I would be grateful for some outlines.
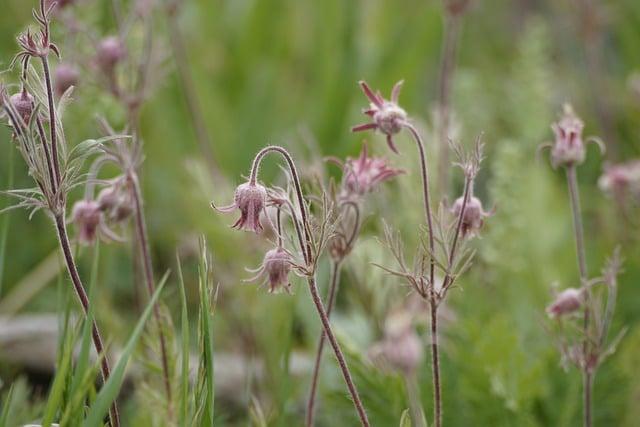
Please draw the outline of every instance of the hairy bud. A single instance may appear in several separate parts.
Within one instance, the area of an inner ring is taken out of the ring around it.
[[[81,243],[86,244],[92,244],[95,240],[101,221],[101,212],[99,204],[95,201],[91,200],[81,200],[76,202],[72,211],[72,220],[78,232],[78,238]]]
[[[606,166],[604,172],[598,181],[598,185],[601,190],[612,195],[617,199],[621,199],[626,195],[640,199],[640,160],[635,159],[627,162],[616,164]]]
[[[240,230],[253,231],[259,233],[263,231],[263,227],[260,221],[260,216],[266,207],[267,197],[267,191],[262,185],[255,183],[248,182],[238,186],[235,192],[233,204],[225,207],[216,207],[212,202],[212,207],[217,210],[224,213],[232,212],[238,208],[241,214],[240,218],[234,223],[232,227]]]
[[[584,162],[586,153],[585,145],[582,138],[582,133],[584,126],[582,120],[575,115],[571,106],[567,104],[564,107],[563,115],[560,120],[552,125],[552,129],[555,135],[555,140],[551,147],[551,162],[554,167],[579,165]]]
[[[54,79],[55,91],[58,96],[62,96],[70,87],[77,85],[79,77],[79,72],[77,68],[72,64],[63,62],[58,65],[55,71]]]
[[[290,294],[289,272],[290,273],[294,264],[292,255],[282,247],[278,247],[268,251],[265,255],[262,265],[257,269],[250,271],[258,274],[246,281],[253,281],[264,276],[264,284],[269,284],[269,292],[273,293],[283,289]]]
[[[13,107],[23,120],[25,124],[29,123],[34,107],[34,97],[25,90],[23,90],[20,92],[15,94],[10,97],[9,101]]]
[[[477,197],[472,196],[469,197],[463,213],[461,227],[462,235],[464,236],[477,234],[483,226],[485,218],[492,214],[489,212],[485,212],[481,202]],[[459,217],[464,203],[464,197],[459,197],[454,203],[451,209],[451,213],[456,217]]]
[[[102,39],[99,43],[97,49],[97,63],[105,74],[109,74],[113,72],[114,67],[126,57],[126,49],[119,37],[113,36],[109,36]]]
[[[103,189],[98,196],[97,201],[101,210],[111,222],[118,223],[124,221],[130,217],[134,210],[133,203],[129,194],[123,191],[123,189],[119,186],[115,185],[104,189]]]
[[[546,310],[549,316],[554,318],[575,312],[581,307],[583,298],[583,291],[580,289],[572,288],[568,288],[558,294],[553,302],[548,306]]]

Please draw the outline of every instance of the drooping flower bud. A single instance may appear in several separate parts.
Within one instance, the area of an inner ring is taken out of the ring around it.
[[[24,122],[24,123],[28,125],[34,108],[34,97],[25,90],[24,90],[11,96],[9,100],[11,104],[20,116]]]
[[[620,200],[626,195],[640,199],[640,160],[635,159],[627,162],[616,164],[606,166],[603,174],[598,181],[598,185],[601,190],[611,195]]]
[[[115,223],[119,223],[129,218],[133,212],[134,208],[130,195],[124,191],[122,187],[118,185],[114,185],[104,189],[99,193],[97,201],[102,212],[104,212],[109,221]]]
[[[343,167],[343,197],[348,198],[361,196],[374,190],[377,185],[398,175],[405,172],[399,169],[395,169],[388,167],[385,159],[377,157],[368,157],[367,143],[364,143],[358,159],[347,159]]]
[[[253,281],[264,276],[264,283],[269,285],[269,292],[273,293],[282,289],[290,293],[289,273],[291,272],[294,261],[290,253],[282,247],[278,247],[268,251],[265,255],[262,265],[257,270],[249,270],[258,274],[246,281]]]
[[[385,325],[384,338],[372,347],[370,354],[374,359],[380,359],[394,369],[409,375],[413,374],[420,365],[423,358],[423,345],[412,324],[411,316],[406,312],[392,313],[386,320]]]
[[[234,223],[232,227],[237,229],[251,231],[258,233],[262,232],[263,227],[260,221],[260,214],[264,211],[267,201],[267,191],[262,185],[255,183],[248,182],[238,186],[235,192],[233,204],[225,207],[216,207],[212,202],[212,207],[217,210],[224,213],[232,212],[238,208],[241,214],[240,218]]]
[[[97,55],[96,60],[102,71],[106,74],[112,73],[114,68],[126,55],[126,49],[119,37],[115,36],[109,36],[102,39],[99,43],[97,49]]]
[[[55,91],[57,96],[61,96],[71,87],[77,85],[79,77],[79,72],[77,68],[72,64],[63,62],[58,65],[55,71],[54,81]]]
[[[584,162],[586,153],[585,145],[582,138],[582,133],[584,126],[582,120],[575,115],[571,106],[567,104],[564,107],[564,111],[560,120],[552,125],[552,129],[555,135],[555,140],[551,147],[551,160],[553,167],[578,165]]]
[[[401,81],[395,84],[392,90],[391,99],[387,100],[382,97],[379,92],[375,94],[365,81],[361,81],[360,86],[370,102],[370,107],[362,112],[372,118],[372,122],[356,126],[351,129],[355,132],[373,129],[378,130],[386,135],[389,148],[396,153],[399,153],[393,141],[393,136],[400,132],[407,119],[407,113],[397,104],[399,95],[403,82]]]
[[[76,202],[72,211],[72,220],[78,232],[78,238],[81,243],[86,244],[91,244],[95,241],[101,221],[101,213],[99,204],[95,201],[91,200],[81,200]]]
[[[463,236],[472,236],[477,234],[483,226],[485,218],[491,215],[491,212],[484,211],[481,201],[476,197],[470,196],[465,207],[464,212],[462,217],[461,230]],[[451,214],[457,218],[460,214],[464,203],[464,197],[459,197],[454,203],[451,209]]]
[[[546,310],[549,316],[554,318],[575,312],[581,307],[583,298],[583,291],[580,289],[572,288],[568,288],[558,294],[552,304],[548,306]]]

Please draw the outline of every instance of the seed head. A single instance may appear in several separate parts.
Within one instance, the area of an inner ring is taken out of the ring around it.
[[[361,196],[374,190],[377,185],[398,175],[405,172],[399,169],[395,169],[388,167],[385,159],[377,157],[368,157],[367,143],[364,143],[360,155],[357,159],[347,159],[343,167],[344,172],[343,181],[343,197],[350,198]]]
[[[102,39],[99,43],[97,49],[97,63],[105,74],[110,74],[118,63],[124,59],[126,55],[126,50],[121,40],[116,36],[109,36]]]
[[[379,92],[374,93],[365,81],[360,81],[360,86],[370,102],[370,107],[362,112],[372,118],[372,122],[356,126],[352,128],[353,132],[363,131],[372,129],[377,130],[386,135],[389,148],[396,153],[399,153],[393,141],[393,136],[400,132],[407,120],[407,114],[397,103],[399,95],[403,82],[401,81],[395,84],[392,90],[391,99],[387,100],[382,97]]]
[[[58,96],[62,96],[70,87],[77,85],[79,76],[79,72],[76,66],[69,63],[63,62],[58,65],[55,71],[54,79],[55,91]]]
[[[34,108],[34,97],[25,90],[15,94],[10,97],[9,101],[13,107],[18,113],[24,122],[24,123],[28,125]]]
[[[95,241],[102,218],[99,204],[95,201],[91,200],[81,200],[76,202],[72,211],[72,220],[78,232],[79,241],[84,244],[91,244]]]
[[[571,106],[567,104],[564,107],[564,111],[560,120],[552,125],[552,129],[555,135],[555,140],[551,148],[551,160],[553,167],[578,165],[584,162],[586,151],[582,136],[584,125],[581,119],[576,116]]]
[[[255,183],[247,182],[237,187],[234,197],[234,204],[227,206],[218,208],[212,202],[212,207],[217,210],[224,213],[232,212],[237,209],[240,209],[241,216],[232,227],[243,230],[259,233],[263,231],[263,227],[260,221],[260,214],[264,211],[267,200],[267,191],[262,185]]]
[[[546,310],[549,316],[554,318],[575,312],[581,307],[583,298],[583,292],[581,289],[571,288],[567,288],[556,296],[554,301],[548,306]]]
[[[465,207],[462,219],[461,227],[462,235],[465,236],[472,236],[477,234],[483,226],[485,218],[491,215],[491,212],[485,212],[483,208],[482,203],[477,197],[470,196]],[[464,204],[464,197],[459,197],[454,203],[451,209],[451,214],[457,218],[459,216]]]

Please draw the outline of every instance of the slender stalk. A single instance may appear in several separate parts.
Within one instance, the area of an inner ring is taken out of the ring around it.
[[[351,376],[350,372],[343,354],[330,326],[330,322],[318,292],[315,277],[308,277],[308,283],[312,298],[322,322],[324,333],[327,337],[332,347],[348,389],[359,416],[362,425],[366,427],[370,426],[367,416]]]
[[[314,422],[314,409],[320,370],[322,357],[326,338],[324,332],[320,336],[318,343],[310,391],[307,405],[306,424],[307,427],[313,426]],[[332,262],[330,277],[330,285],[327,300],[327,307],[326,312],[328,317],[330,317],[335,301],[337,288],[340,280],[341,266],[341,260]]]
[[[59,241],[64,257],[66,266],[77,296],[79,300],[86,317],[89,310],[89,300],[79,275],[71,249],[71,246],[68,237],[64,215],[56,215],[55,222]],[[93,319],[92,330],[92,337],[94,346],[97,354],[103,356],[101,359],[101,370],[103,382],[105,384],[110,375],[110,367],[107,354],[104,351],[104,345],[96,321]],[[116,401],[114,401],[109,412],[110,422],[112,427],[119,427],[120,424],[118,410]]]
[[[131,189],[135,207],[135,232],[142,260],[144,276],[150,297],[155,291],[155,284],[152,263],[150,255],[148,238],[146,225],[143,212],[141,191],[138,178],[134,171],[128,172],[128,179],[131,185]],[[173,419],[173,407],[171,386],[167,352],[165,337],[162,328],[161,318],[158,304],[154,304],[153,311],[154,319],[157,324],[160,344],[162,369],[165,391],[167,397],[169,418]]]
[[[54,94],[52,86],[49,64],[47,56],[41,57],[47,92],[48,107],[50,126],[50,136],[52,161],[53,165],[56,185],[60,185],[60,174],[58,158],[57,137],[57,126],[55,109]]]
[[[430,330],[431,334],[431,349],[432,375],[434,399],[434,426],[439,427],[442,425],[442,409],[441,386],[439,354],[438,337],[438,323],[436,291],[432,289],[430,293],[430,305],[431,326]]]
[[[38,117],[36,121],[38,133],[45,153],[45,156],[49,178],[51,182],[51,187],[54,194],[57,191],[56,180],[53,175],[54,171],[51,155],[49,151],[43,126],[40,118]]]
[[[586,288],[585,295],[586,300],[584,305],[583,330],[584,335],[583,348],[583,360],[588,360],[590,350],[588,338],[590,315],[591,292],[589,286],[585,286],[588,280],[588,273],[585,252],[584,235],[580,202],[576,171],[576,167],[574,165],[566,167],[566,172],[573,220],[577,257],[581,283]],[[590,367],[585,365],[583,368],[583,419],[585,427],[591,427],[592,423],[592,402],[593,374]]]

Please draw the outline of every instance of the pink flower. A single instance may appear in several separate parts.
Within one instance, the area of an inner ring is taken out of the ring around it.
[[[243,230],[259,233],[263,231],[263,227],[260,221],[260,214],[264,211],[267,200],[267,191],[262,185],[255,183],[247,182],[237,187],[234,197],[234,203],[228,206],[218,208],[212,202],[211,206],[216,210],[225,213],[233,212],[234,210],[239,209],[241,213],[240,217],[232,227]]]
[[[563,115],[560,120],[552,125],[552,129],[555,135],[555,140],[551,147],[551,159],[553,167],[578,165],[584,162],[585,158],[585,146],[582,137],[582,133],[584,126],[582,120],[575,115],[571,106],[567,104],[564,107]]]
[[[57,67],[55,71],[54,81],[55,91],[58,96],[62,96],[70,87],[77,85],[79,76],[79,72],[77,68],[72,64],[68,63],[60,63]]]
[[[102,212],[104,213],[108,220],[114,223],[119,223],[124,221],[131,216],[134,210],[134,203],[129,193],[119,185],[112,185],[112,186],[105,188],[99,193],[97,201]]]
[[[598,181],[598,185],[601,190],[611,194],[616,197],[621,198],[627,193],[636,197],[640,196],[640,160],[635,159],[627,162],[606,166],[603,174]]]
[[[477,234],[484,224],[484,219],[492,214],[492,212],[485,212],[480,201],[477,197],[471,196],[467,202],[462,219],[461,230],[463,236],[472,236]],[[457,218],[460,214],[464,201],[464,197],[459,197],[454,203],[451,209],[451,213]]]
[[[370,107],[362,112],[371,117],[372,122],[356,126],[352,128],[352,132],[357,132],[372,129],[378,130],[386,135],[389,148],[394,152],[399,153],[393,141],[393,136],[400,132],[407,119],[407,114],[397,103],[403,81],[398,82],[393,87],[390,100],[386,100],[381,96],[379,92],[374,93],[365,81],[360,81],[359,83],[364,93],[370,101]]]
[[[580,308],[582,304],[582,289],[568,288],[558,294],[552,304],[548,306],[546,310],[550,317],[557,317],[574,312]]]
[[[391,314],[386,320],[385,327],[384,338],[373,345],[369,353],[374,360],[380,360],[386,363],[392,368],[401,372],[407,375],[413,374],[420,365],[423,358],[423,350],[424,346],[412,325],[412,318],[405,312]]]
[[[398,175],[405,172],[399,169],[395,169],[388,167],[385,159],[377,157],[368,157],[367,143],[364,143],[360,155],[357,159],[348,158],[343,167],[344,174],[343,179],[343,191],[346,198],[353,195],[361,196],[374,190],[377,185]]]
[[[246,281],[253,281],[263,276],[265,277],[264,283],[268,283],[270,293],[283,289],[290,294],[290,285],[288,276],[291,271],[294,264],[291,254],[282,247],[278,247],[268,251],[265,256],[262,265],[257,269],[249,271],[256,273],[256,275]]]
[[[125,58],[126,54],[126,49],[119,37],[115,36],[110,36],[102,39],[97,46],[97,54],[96,59],[98,64],[104,73],[108,75],[112,73],[114,68],[119,62]]]
[[[34,97],[25,90],[22,91],[13,95],[9,99],[9,101],[13,107],[20,116],[26,125],[28,125],[34,108]]]
[[[77,228],[79,241],[84,244],[91,244],[95,241],[98,230],[102,220],[100,207],[98,203],[92,200],[81,200],[76,202],[72,211],[72,220],[76,228]]]

